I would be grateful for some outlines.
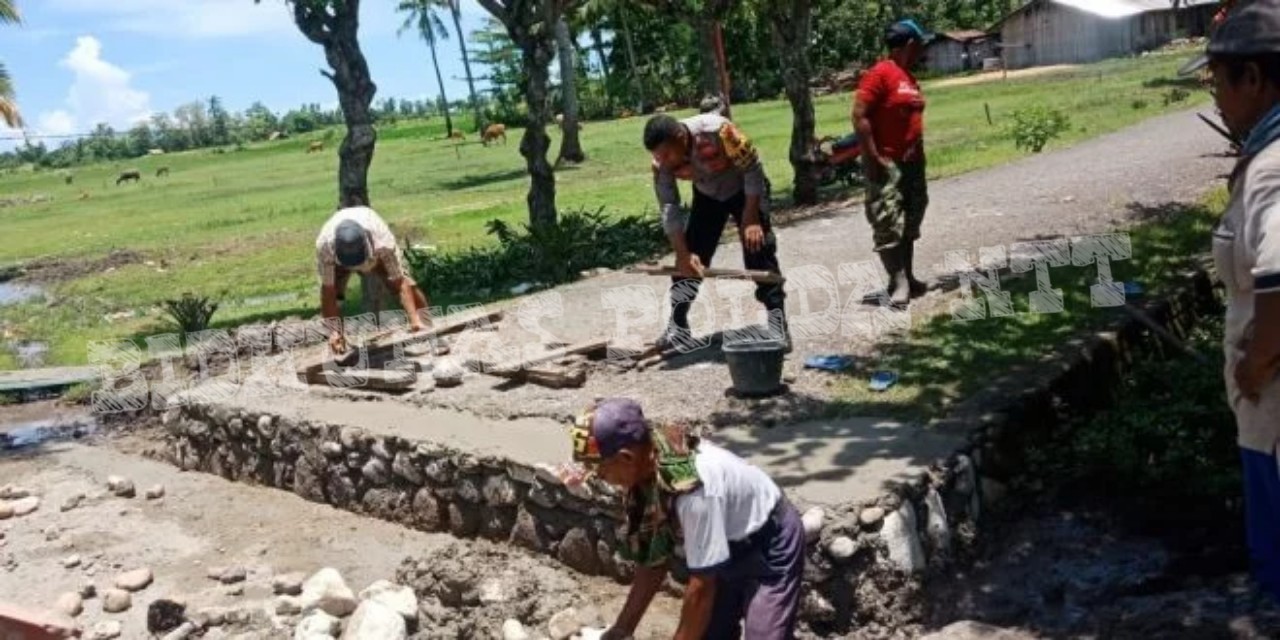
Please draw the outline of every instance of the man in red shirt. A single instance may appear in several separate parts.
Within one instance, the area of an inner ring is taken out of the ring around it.
[[[911,298],[924,294],[928,286],[915,278],[913,271],[914,242],[919,239],[921,224],[928,204],[923,137],[925,101],[919,85],[909,70],[922,58],[925,46],[932,37],[913,20],[902,20],[885,30],[890,55],[862,75],[856,94],[852,118],[863,149],[862,159],[868,185],[865,203],[866,215],[873,228],[874,247],[889,275],[888,291],[894,306],[906,306]]]

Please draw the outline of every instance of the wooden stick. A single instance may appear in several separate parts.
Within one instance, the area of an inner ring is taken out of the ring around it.
[[[327,383],[331,380],[335,382],[334,386],[347,386],[343,378],[349,378],[358,380],[363,379],[365,383],[356,385],[356,389],[369,389],[385,391],[398,391],[408,389],[416,383],[418,377],[416,372],[406,369],[396,370],[370,369],[368,370],[353,370],[349,372],[331,371],[322,372],[321,379]]]
[[[546,352],[519,362],[513,363],[493,364],[481,362],[469,362],[469,366],[480,372],[500,377],[513,378],[523,376],[525,372],[539,365],[572,355],[589,353],[608,349],[608,340],[593,340]]]
[[[1206,366],[1210,366],[1210,362],[1203,356],[1194,350],[1152,319],[1148,314],[1126,303],[1121,308],[1130,316],[1146,326],[1171,345],[1194,359],[1199,363]]]
[[[402,336],[384,343],[366,344],[365,348],[371,351],[378,351],[393,348],[398,345],[424,343],[436,337],[458,333],[465,330],[475,322],[498,322],[504,317],[504,311],[492,311],[482,315],[474,315],[466,314],[467,317],[440,324],[436,324],[426,330],[416,333],[405,332]],[[309,381],[320,379],[320,374],[331,359],[330,355],[323,355],[298,370],[299,375]],[[385,331],[375,337],[382,338],[386,336]]]
[[[708,268],[704,270],[704,278],[734,278],[749,279],[758,283],[769,284],[780,284],[785,283],[785,278],[779,274],[763,271]],[[673,266],[640,266],[629,268],[626,272],[658,276],[670,277],[680,275],[678,270]]]

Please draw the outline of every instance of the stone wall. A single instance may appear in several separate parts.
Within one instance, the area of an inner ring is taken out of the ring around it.
[[[273,414],[245,413],[219,405],[189,404],[165,410],[161,420],[167,430],[166,457],[179,467],[291,491],[304,498],[424,530],[503,541],[553,556],[577,571],[627,580],[631,568],[612,553],[623,526],[617,495],[600,483],[567,488],[548,465],[530,466],[443,447],[435,443],[380,436],[337,424],[301,423]],[[923,619],[927,577],[966,557],[987,514],[1003,500],[1011,477],[1028,473],[1021,455],[1025,442],[1059,428],[1067,418],[1102,407],[1135,349],[1154,340],[1139,322],[1127,321],[1112,330],[1061,348],[1043,377],[1009,376],[932,427],[969,433],[969,445],[913,481],[890,489],[874,503],[803,510],[808,545],[803,617],[816,631],[837,633],[855,626],[864,632],[909,628]],[[1214,298],[1207,276],[1199,271],[1173,298],[1146,306],[1150,317],[1177,334],[1187,329]]]

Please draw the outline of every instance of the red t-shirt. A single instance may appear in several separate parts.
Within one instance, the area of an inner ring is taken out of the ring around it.
[[[925,101],[918,83],[912,74],[891,60],[883,60],[864,73],[860,80],[856,95],[858,100],[867,105],[875,142],[880,154],[892,160],[905,161],[922,160],[924,156],[923,139]]]

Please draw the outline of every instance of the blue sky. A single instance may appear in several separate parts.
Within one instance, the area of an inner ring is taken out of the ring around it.
[[[335,89],[317,70],[327,68],[321,47],[305,39],[293,24],[284,0],[264,0],[257,6],[250,0],[17,0],[24,24],[0,28],[0,58],[12,74],[29,134],[85,133],[100,121],[121,129],[154,111],[170,111],[184,103],[218,94],[227,108],[238,112],[259,100],[277,112],[306,103],[337,106]],[[436,95],[437,89],[426,45],[412,33],[396,36],[403,19],[394,12],[397,0],[363,0],[361,12],[361,44],[378,87],[376,102],[389,97],[418,99]],[[466,86],[459,48],[452,36],[440,48],[442,70],[450,100],[466,97]],[[467,34],[481,25],[486,14],[474,0],[463,0],[463,29]],[[0,126],[0,138],[21,135]],[[482,77],[485,71],[472,65],[474,74]]]

